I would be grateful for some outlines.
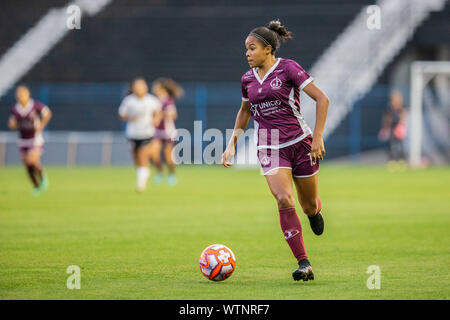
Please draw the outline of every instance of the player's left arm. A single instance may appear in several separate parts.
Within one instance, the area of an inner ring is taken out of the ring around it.
[[[164,116],[162,109],[157,109],[153,114],[153,118],[152,122],[154,127],[157,127],[163,118]]]
[[[15,116],[11,115],[8,121],[8,126],[10,130],[13,130],[17,129],[18,125],[17,121]]]
[[[177,112],[176,107],[174,105],[170,105],[167,110],[164,114],[164,118],[167,120],[176,120],[178,115]]]
[[[42,108],[41,113],[41,120],[39,125],[38,128],[36,128],[37,131],[42,132],[45,128],[52,117],[52,113],[50,109],[46,106]]]
[[[405,125],[406,125],[407,121],[407,118],[408,114],[406,109],[404,108],[403,107],[400,113],[400,122]]]
[[[318,159],[323,160],[323,155],[326,154],[323,139],[323,133],[328,111],[328,108],[330,100],[324,92],[312,82],[311,82],[303,88],[304,92],[314,100],[316,101],[316,119],[315,126],[313,134],[313,139],[311,149],[311,157],[314,159]]]

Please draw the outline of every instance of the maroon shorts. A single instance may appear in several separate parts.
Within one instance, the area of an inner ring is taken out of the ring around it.
[[[294,145],[293,145],[278,149],[264,149],[258,150],[258,158],[264,173],[264,175],[273,174],[277,173],[277,169],[283,168],[292,169],[292,175],[296,178],[301,178],[313,176],[319,171],[319,160],[313,161],[310,154],[311,150],[312,136],[308,136]]]
[[[159,140],[161,141],[163,146],[165,146],[169,144],[174,144],[174,140],[173,140],[169,138],[156,138],[154,137],[155,140]]]
[[[153,138],[159,140],[163,141],[165,143],[169,143],[174,141],[175,140],[170,137],[172,136],[168,134],[165,130],[157,129],[156,128]]]
[[[42,153],[43,149],[43,146],[33,146],[29,147],[19,147],[19,151],[22,157],[26,155],[31,151],[36,149],[41,151]]]

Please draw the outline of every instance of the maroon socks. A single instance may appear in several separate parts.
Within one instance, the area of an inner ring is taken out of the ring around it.
[[[39,183],[36,177],[35,172],[35,166],[31,165],[26,165],[27,172],[35,188],[39,186]]]
[[[300,221],[296,213],[295,207],[288,208],[283,208],[279,209],[280,221],[281,228],[284,234],[284,236],[291,250],[298,261],[300,261],[307,258],[306,252],[303,240],[302,233],[302,229]],[[319,202],[320,205],[320,199]]]

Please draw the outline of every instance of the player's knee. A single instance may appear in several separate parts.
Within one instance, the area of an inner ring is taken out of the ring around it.
[[[293,195],[288,193],[279,193],[275,195],[275,197],[277,201],[278,207],[281,208],[294,207],[295,205],[295,200]]]
[[[24,165],[28,167],[29,166],[33,166],[34,164],[33,159],[30,157],[25,157],[23,160]]]
[[[301,203],[302,209],[305,214],[309,216],[314,215],[317,213],[318,207],[317,201],[315,199],[310,201],[303,201],[305,202]]]

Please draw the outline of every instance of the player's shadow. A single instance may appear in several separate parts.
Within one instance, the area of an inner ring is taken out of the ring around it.
[[[256,283],[254,279],[248,280],[237,279],[234,281],[212,281],[205,279],[207,281],[201,280],[196,281],[197,284],[204,286],[210,286],[214,285],[221,286],[245,286],[247,283],[252,285]],[[292,282],[286,282],[285,278],[281,279],[280,277],[279,282],[279,287],[306,286],[311,286],[316,287],[325,286],[325,283],[317,280],[301,281],[296,281],[292,280]],[[273,284],[273,279],[269,280],[258,280],[257,283],[262,284],[265,282],[269,282]]]

